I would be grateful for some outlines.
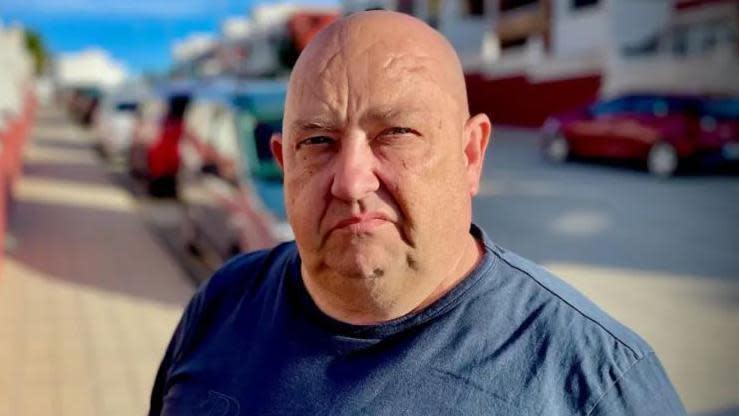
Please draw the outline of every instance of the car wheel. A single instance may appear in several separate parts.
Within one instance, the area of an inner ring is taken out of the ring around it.
[[[153,178],[148,181],[148,194],[153,197],[158,198],[177,198],[177,185],[176,178],[172,176],[162,176],[164,177]]]
[[[185,249],[189,255],[190,255],[197,258],[202,258],[203,256],[202,252],[198,246],[192,241],[187,241],[185,244]]]
[[[657,142],[649,151],[647,158],[647,168],[650,173],[656,176],[663,178],[669,177],[673,175],[677,169],[679,160],[675,147],[669,143],[663,142]]]
[[[561,163],[566,162],[570,155],[570,150],[568,141],[561,135],[557,135],[549,140],[547,140],[545,148],[545,157],[552,162]]]

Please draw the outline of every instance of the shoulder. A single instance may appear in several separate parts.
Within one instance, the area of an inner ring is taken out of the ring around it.
[[[259,286],[269,282],[270,278],[285,272],[297,255],[297,250],[293,241],[279,245],[271,249],[239,254],[228,261],[206,281],[201,285],[196,295],[208,298],[225,296],[234,293],[243,294],[258,290]]]
[[[532,297],[534,301],[544,302],[552,307],[551,312],[568,320],[568,327],[572,329],[580,328],[587,331],[600,333],[614,344],[631,352],[637,360],[653,352],[652,348],[641,337],[606,313],[580,292],[545,268],[512,252],[495,245],[491,250],[499,263],[500,272],[522,286],[523,292]]]
[[[292,266],[297,257],[297,250],[293,241],[276,246],[272,249],[240,254],[228,261],[206,281],[201,284],[186,308],[184,315],[186,326],[185,330],[190,330],[196,327],[207,328],[232,313],[240,301],[253,297],[257,292],[279,284]]]
[[[476,302],[484,330],[486,342],[493,345],[490,354],[510,356],[516,362],[526,367],[524,374],[538,374],[535,378],[515,379],[537,396],[544,392],[550,397],[556,397],[551,404],[565,413],[583,411],[587,414],[605,405],[614,394],[616,402],[629,406],[640,402],[652,394],[664,394],[677,397],[652,348],[638,335],[603,311],[578,291],[542,267],[511,252],[487,242],[486,246],[493,257],[493,265],[486,280],[486,293]]]

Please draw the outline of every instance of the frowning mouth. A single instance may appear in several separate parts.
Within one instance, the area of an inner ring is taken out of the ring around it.
[[[350,217],[343,219],[338,222],[331,228],[330,232],[337,231],[341,231],[355,233],[365,233],[373,231],[376,228],[386,224],[390,223],[389,218],[383,214],[379,213],[369,213]]]

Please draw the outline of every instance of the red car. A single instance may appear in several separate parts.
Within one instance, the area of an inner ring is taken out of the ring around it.
[[[552,117],[545,122],[542,128],[542,146],[545,156],[552,161],[562,162],[573,156],[587,158],[601,158],[644,161],[648,171],[660,177],[671,176],[683,162],[700,160],[720,163],[739,160],[739,98],[709,98],[686,96],[648,95],[628,95],[605,101],[601,101],[575,112]]]

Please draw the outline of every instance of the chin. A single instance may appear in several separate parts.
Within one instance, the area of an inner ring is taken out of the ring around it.
[[[360,279],[381,277],[388,268],[393,262],[390,253],[392,252],[385,248],[372,245],[365,245],[347,244],[329,251],[325,257],[325,264],[336,273],[351,278],[356,278]]]
[[[336,256],[330,259],[326,262],[329,267],[337,273],[348,278],[365,279],[382,277],[387,267],[387,262],[377,258],[369,258],[365,256],[357,257],[342,255],[344,256]]]

